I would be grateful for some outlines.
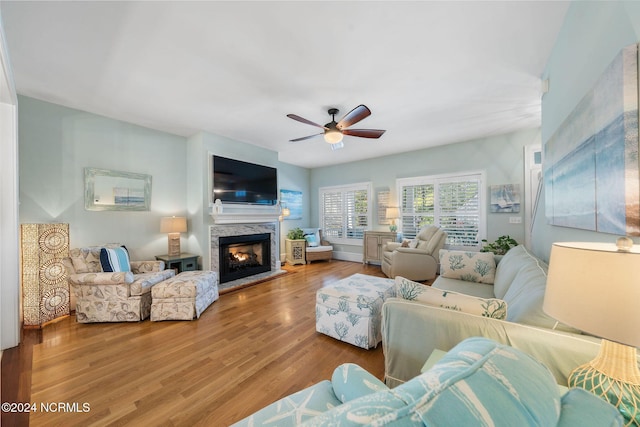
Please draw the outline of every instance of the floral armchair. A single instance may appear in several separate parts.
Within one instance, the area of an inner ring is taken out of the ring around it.
[[[75,308],[76,318],[79,323],[136,321],[145,320],[150,314],[152,286],[174,276],[175,272],[171,270],[164,270],[164,261],[129,261],[130,271],[110,272],[104,272],[100,259],[101,248],[113,249],[123,247],[119,244],[108,244],[106,245],[71,249],[69,257],[62,260],[67,270],[72,293],[71,300],[71,310]]]

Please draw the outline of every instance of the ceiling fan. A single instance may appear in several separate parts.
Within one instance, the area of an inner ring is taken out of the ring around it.
[[[297,121],[324,129],[324,132],[308,136],[290,140],[291,143],[313,138],[320,135],[324,135],[325,141],[331,145],[332,151],[344,147],[343,139],[343,135],[347,135],[366,138],[380,138],[385,132],[385,130],[367,129],[345,129],[371,115],[371,111],[364,105],[359,105],[337,122],[335,120],[335,116],[340,111],[335,108],[330,108],[327,113],[332,116],[332,121],[323,126],[294,114],[289,114],[286,116]]]

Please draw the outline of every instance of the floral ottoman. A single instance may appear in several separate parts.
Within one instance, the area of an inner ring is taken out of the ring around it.
[[[365,349],[376,347],[381,340],[381,311],[382,305],[386,299],[395,296],[394,280],[360,274],[356,274],[318,290],[316,294],[316,331]]]
[[[175,320],[191,320],[199,317],[206,308],[219,298],[217,273],[213,271],[186,271],[153,286],[151,293],[152,300],[150,317],[150,321]]]

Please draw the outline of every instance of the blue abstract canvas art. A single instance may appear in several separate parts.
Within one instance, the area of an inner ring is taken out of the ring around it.
[[[545,145],[544,156],[544,176],[546,192],[546,214],[549,224],[621,235],[640,235],[640,181],[638,159],[638,45],[633,45],[623,49],[603,73],[598,80]]]

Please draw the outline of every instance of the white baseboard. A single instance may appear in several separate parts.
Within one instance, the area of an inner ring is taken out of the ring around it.
[[[363,255],[358,253],[339,251],[335,251],[334,249],[333,254],[333,259],[341,260],[345,261],[358,262],[362,263],[363,257]]]

